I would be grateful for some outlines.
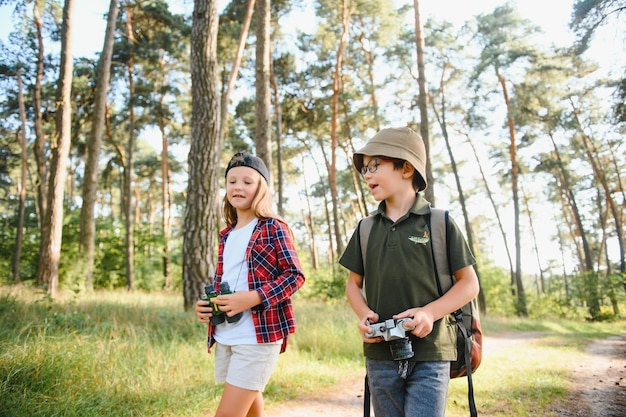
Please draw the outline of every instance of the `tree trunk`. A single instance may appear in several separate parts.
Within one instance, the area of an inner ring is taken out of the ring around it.
[[[256,32],[256,48],[255,81],[256,94],[255,103],[255,144],[257,156],[265,162],[271,175],[272,169],[271,122],[270,60],[270,42],[271,0],[258,0],[256,3],[256,17],[257,21]],[[270,179],[269,183],[271,187],[272,182]]]
[[[42,250],[39,268],[39,280],[48,286],[47,290],[51,297],[56,297],[58,289],[60,255],[62,239],[64,190],[67,160],[69,153],[71,141],[71,95],[73,64],[71,50],[73,0],[65,0],[63,11],[63,21],[61,31],[61,54],[59,76],[57,85],[56,100],[57,104],[55,122],[56,126],[55,141],[52,147],[52,156],[48,190],[48,199],[42,238]]]
[[[248,35],[250,25],[255,5],[255,0],[248,0],[246,15],[242,26],[242,30],[237,50],[227,85],[221,99],[220,124],[220,141],[223,141],[227,131],[228,125],[228,108],[230,96],[234,87],[239,72],[239,68],[245,47],[245,42]]]
[[[347,0],[343,0],[341,12],[342,20],[342,30],[338,46],[334,72],[332,75],[333,79],[332,111],[331,118],[331,153],[330,164],[327,164],[329,175],[329,185],[331,196],[332,211],[333,217],[334,232],[336,244],[335,245],[335,253],[340,255],[343,251],[343,244],[342,235],[340,231],[339,216],[339,207],[336,172],[336,152],[338,140],[339,96],[342,86],[342,70],[343,52],[345,44],[345,40],[348,34],[348,27],[349,17]]]
[[[276,119],[276,147],[277,153],[276,157],[277,161],[276,165],[277,167],[277,195],[278,193],[277,210],[279,215],[284,217],[284,191],[283,187],[284,179],[282,155],[282,117],[281,102],[278,87],[273,71],[273,66],[271,66],[272,69],[270,79],[274,95],[274,111]]]
[[[134,124],[135,119],[134,110],[134,82],[133,53],[132,51],[135,41],[133,33],[131,7],[129,2],[126,9],[127,13],[126,27],[129,44],[129,56],[127,64],[128,76],[128,141],[126,151],[126,160],[124,168],[123,204],[125,227],[125,256],[126,286],[127,290],[132,290],[134,286],[134,228],[132,204],[133,156],[135,139]]]
[[[592,140],[584,131],[578,115],[578,111],[571,97],[569,99],[577,125],[583,141],[585,151],[593,170],[596,179],[601,185],[604,191],[606,202],[610,210],[614,220],[620,253],[620,272],[623,276],[626,272],[626,251],[624,245],[624,234],[620,214],[607,182],[605,173],[600,165],[597,161],[595,146]],[[624,288],[626,288],[626,281],[624,281]]]
[[[361,51],[365,59],[367,66],[368,83],[371,91],[370,102],[372,109],[374,124],[373,128],[378,132],[381,128],[380,122],[381,118],[379,112],[379,108],[376,93],[376,85],[374,77],[374,73],[375,59],[374,52],[370,45],[366,45],[363,41],[366,37],[365,33],[360,33],[359,39],[361,46]]]
[[[517,160],[517,152],[514,122],[505,79],[496,68],[496,75],[501,86],[504,99],[507,111],[507,122],[509,130],[510,142],[511,177],[512,197],[514,208],[514,233],[516,257],[515,280],[517,295],[516,312],[521,316],[525,317],[528,315],[525,294],[522,280],[521,261],[520,212],[519,207],[518,184],[519,168]]]
[[[313,270],[317,270],[319,266],[319,256],[317,250],[315,235],[315,230],[313,216],[312,217],[313,210],[311,206],[311,199],[309,193],[309,187],[307,183],[307,176],[303,174],[303,182],[304,180],[303,188],[304,196],[306,203],[307,210],[302,209],[303,223],[308,235],[308,244],[311,261],[311,266]],[[306,165],[305,164],[304,152],[302,155],[302,166]],[[318,176],[321,177],[318,170]],[[310,148],[307,148],[310,153]]]
[[[417,56],[418,82],[419,93],[418,100],[418,105],[420,113],[420,134],[424,142],[427,160],[426,167],[426,179],[428,186],[424,192],[427,200],[435,206],[434,179],[432,172],[432,167],[430,155],[429,126],[428,117],[426,85],[424,53],[424,43],[422,27],[420,16],[420,9],[419,0],[414,0],[415,26],[415,33]]]
[[[97,74],[97,82],[95,91],[94,108],[91,132],[87,142],[85,169],[82,193],[82,204],[80,218],[80,225],[79,248],[84,260],[85,288],[89,291],[93,289],[93,280],[95,245],[95,215],[94,211],[97,198],[99,162],[103,133],[104,132],[107,95],[110,83],[110,72],[116,23],[119,9],[117,0],[111,0],[108,15],[107,25],[103,48],[99,60]]]
[[[47,172],[47,159],[45,149],[46,137],[43,127],[42,102],[41,100],[43,75],[44,71],[44,47],[42,31],[43,27],[42,21],[39,15],[39,9],[38,2],[33,2],[33,16],[37,37],[38,50],[37,48],[36,77],[33,93],[34,123],[35,138],[34,153],[36,164],[37,179],[36,183],[37,203],[37,217],[41,239],[45,233],[45,216],[48,194],[47,189],[48,185]],[[39,257],[41,260],[43,249],[43,241],[40,240]],[[41,280],[41,275],[38,273],[36,285],[40,286],[44,284]]]
[[[539,278],[538,293],[545,293],[545,281],[543,269],[540,257],[536,231],[534,225],[532,216],[532,212],[530,208],[529,201],[524,188],[522,184],[521,188],[523,201],[528,215],[530,230],[530,234],[532,238],[534,251],[539,271]]]
[[[441,106],[441,116],[435,106],[434,101],[430,99],[431,105],[435,116],[442,131],[446,147],[450,160],[452,170],[455,180],[458,194],[459,202],[461,206],[464,219],[465,226],[468,244],[472,253],[476,253],[473,235],[465,198],[455,158],[450,144],[446,118],[446,101],[444,77],[445,73],[445,66],[441,74],[440,84]],[[480,286],[478,297],[478,303],[481,313],[486,314],[487,307],[482,286]],[[478,265],[473,266],[480,283],[480,275]]]
[[[37,168],[37,196],[38,218],[39,226],[43,234],[43,226],[47,202],[47,159],[45,153],[45,148],[46,136],[43,129],[43,121],[41,95],[42,93],[42,84],[44,69],[44,47],[42,31],[43,25],[39,15],[39,2],[34,1],[33,4],[33,14],[37,35],[38,51],[36,67],[36,78],[33,93],[34,123],[34,127],[36,139],[34,151]],[[42,285],[42,282],[37,283]]]
[[[567,170],[565,169],[565,165],[561,157],[560,152],[553,137],[552,133],[548,133],[552,143],[555,155],[557,159],[561,177],[562,187],[568,198],[569,203],[569,207],[572,213],[576,229],[582,243],[584,255],[582,261],[582,271],[593,271],[593,263],[590,246],[587,239],[587,234],[583,225],[582,219],[569,177]],[[567,222],[568,226],[571,222]],[[573,236],[575,241],[575,233]]]
[[[191,46],[192,116],[191,123],[192,133],[190,149],[188,157],[188,183],[184,227],[183,252],[183,276],[184,306],[185,310],[191,309],[202,294],[203,285],[212,281],[215,269],[216,252],[215,247],[215,237],[219,224],[219,180],[221,170],[219,164],[222,145],[220,138],[220,96],[218,82],[217,41],[218,21],[217,0],[195,0],[191,34]]]
[[[21,281],[20,272],[20,263],[24,232],[24,225],[27,175],[28,161],[27,156],[26,131],[26,113],[24,101],[22,75],[19,66],[16,75],[18,86],[18,102],[21,125],[17,136],[21,151],[21,164],[20,168],[21,172],[20,181],[18,185],[18,197],[19,201],[15,244],[14,255],[12,261],[12,268],[14,283],[18,285]]]
[[[158,122],[162,140],[161,165],[161,174],[162,178],[161,185],[162,226],[163,242],[163,255],[162,253],[163,264],[164,290],[171,291],[172,283],[170,238],[171,240],[171,197],[168,140],[165,129],[166,122],[162,111],[159,111]],[[161,94],[160,99],[160,108],[163,110],[165,106],[165,94]]]

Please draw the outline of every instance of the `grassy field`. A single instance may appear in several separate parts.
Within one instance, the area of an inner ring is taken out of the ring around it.
[[[195,416],[212,413],[219,399],[221,388],[213,383],[213,355],[206,355],[206,326],[197,322],[194,312],[182,312],[182,298],[179,294],[104,292],[75,296],[67,294],[55,301],[48,300],[41,292],[24,288],[0,287],[0,417],[25,416]],[[487,318],[482,321],[487,336],[513,330],[542,332],[534,344],[491,351],[475,375],[476,399],[483,416],[548,416],[545,411],[551,403],[567,395],[567,376],[573,364],[584,357],[584,346],[592,340],[626,332],[626,321],[596,324],[549,320],[539,321]],[[289,349],[281,357],[265,396],[268,405],[302,395],[322,387],[330,387],[351,375],[364,373],[360,340],[354,328],[355,319],[344,301],[328,304],[295,297],[298,331],[290,340]],[[466,379],[452,381],[447,416],[467,416]]]

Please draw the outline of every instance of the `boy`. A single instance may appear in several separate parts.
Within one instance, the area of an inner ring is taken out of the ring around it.
[[[449,260],[457,282],[440,298],[437,286],[428,225],[430,205],[419,192],[427,187],[425,171],[426,159],[425,147],[421,137],[412,130],[405,127],[383,129],[353,155],[354,166],[363,176],[375,200],[380,201],[368,239],[366,265],[363,265],[358,226],[339,262],[350,271],[346,287],[346,296],[351,307],[359,319],[358,328],[362,336],[369,384],[374,412],[377,417],[427,417],[444,416],[451,361],[456,359],[456,323],[451,313],[472,300],[479,291],[478,280],[472,265],[476,262],[458,226],[450,219],[448,236]],[[375,330],[368,325],[388,320],[408,319],[403,324],[411,345],[398,348],[393,341],[386,341],[383,336],[366,337]]]

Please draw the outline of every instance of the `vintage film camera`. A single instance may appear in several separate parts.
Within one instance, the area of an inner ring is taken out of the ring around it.
[[[405,360],[414,356],[412,345],[406,333],[411,331],[415,327],[410,327],[407,323],[411,321],[408,317],[401,319],[389,319],[382,322],[371,324],[367,323],[372,329],[372,333],[364,333],[367,338],[383,337],[385,341],[388,341],[393,360]]]
[[[213,312],[209,322],[213,325],[217,325],[223,323],[225,320],[229,323],[234,323],[239,321],[242,317],[242,313],[239,313],[229,318],[224,312],[220,310],[218,305],[211,301],[211,305]],[[202,296],[202,299],[205,300],[210,301],[211,299],[220,295],[232,294],[229,284],[226,282],[222,282],[219,286],[219,292],[216,290],[214,285],[209,284],[204,287],[205,291],[205,295]]]

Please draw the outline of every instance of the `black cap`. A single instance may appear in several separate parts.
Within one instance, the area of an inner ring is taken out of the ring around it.
[[[263,160],[247,152],[239,152],[234,155],[229,162],[225,172],[225,177],[227,176],[228,172],[231,168],[236,167],[243,166],[252,168],[259,172],[269,185],[269,172]]]

